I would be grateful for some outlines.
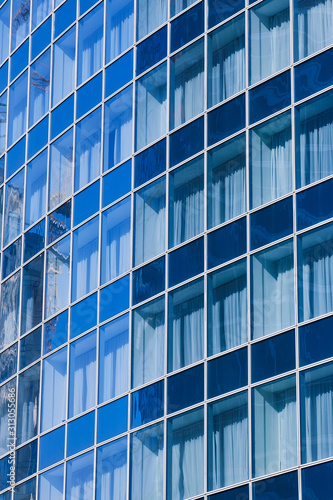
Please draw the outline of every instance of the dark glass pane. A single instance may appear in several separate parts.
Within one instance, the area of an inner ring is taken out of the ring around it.
[[[111,203],[115,201],[119,198],[127,194],[131,189],[131,168],[132,164],[131,160],[127,161],[127,162],[113,170],[103,177],[103,203],[102,201],[103,208]]]
[[[8,62],[7,62],[2,66],[0,68],[0,93],[5,89],[8,84]]]
[[[299,328],[299,350],[300,366],[316,362],[333,356],[333,337],[332,333],[333,329],[333,317],[329,317],[322,320],[314,322]]]
[[[202,150],[204,146],[204,118],[200,118],[172,134],[169,139],[170,143],[170,167],[171,167],[177,164]]]
[[[73,225],[75,226],[79,224],[99,210],[99,206],[100,190],[99,184],[99,180],[82,191],[74,197],[74,218]]]
[[[51,116],[51,140],[61,133],[63,130],[73,123],[74,119],[74,95],[72,95],[56,108],[52,111]]]
[[[35,155],[48,141],[48,125],[49,119],[47,115],[43,120],[30,131],[28,135],[28,159]]]
[[[208,496],[209,500],[249,500],[249,490],[247,485],[243,486],[226,491],[212,495]]]
[[[247,348],[243,348],[214,359],[208,363],[208,398],[210,398],[226,393],[244,386],[248,384],[248,373]]]
[[[133,393],[131,397],[131,428],[137,427],[161,417],[164,415],[164,381],[160,381]]]
[[[270,500],[274,499],[285,500],[298,500],[298,479],[297,472],[291,472],[291,473],[282,475],[265,480],[257,482],[253,484],[253,500]]]
[[[29,231],[25,233],[24,238],[24,261],[28,260],[41,250],[44,248],[45,242],[45,219],[44,219],[33,227]]]
[[[100,292],[100,322],[104,321],[120,313],[129,307],[129,298],[130,276],[128,275],[124,277],[102,289]]]
[[[235,133],[245,127],[245,94],[243,94],[215,109],[208,114],[208,145],[211,145],[218,141],[223,139]]]
[[[28,63],[29,53],[29,39],[28,39],[19,47],[11,57],[11,64],[10,79],[11,81],[18,76],[19,73],[26,67]]]
[[[164,139],[160,141],[136,156],[134,166],[134,178],[135,188],[146,182],[165,171],[166,167],[166,140]]]
[[[67,447],[67,457],[81,451],[93,445],[94,443],[95,419],[95,412],[93,411],[73,421],[68,424]]]
[[[208,268],[211,268],[237,257],[242,254],[246,253],[246,218],[243,218],[236,221],[208,234]]]
[[[305,98],[333,84],[333,49],[330,49],[325,52],[299,65],[295,66],[295,100],[297,101]]]
[[[290,72],[287,71],[258,86],[250,90],[249,95],[250,119],[250,123],[253,123],[284,108],[284,107],[289,106],[291,102],[290,85]]]
[[[204,239],[202,237],[170,253],[169,254],[169,287],[177,284],[194,276],[204,271]]]
[[[125,85],[131,80],[133,79],[133,50],[131,50],[112,64],[105,69],[105,98],[109,96],[118,90]]]
[[[35,31],[31,37],[31,61],[51,42],[51,37],[52,17],[50,17]]]
[[[136,60],[137,61],[136,74],[138,75],[149,68],[157,63],[162,59],[166,57],[167,53],[167,25],[137,45]]]
[[[290,197],[252,214],[251,213],[250,220],[251,250],[267,244],[284,237],[293,232],[293,206],[292,197]]]
[[[209,15],[208,22],[209,28],[217,24],[218,24],[245,7],[245,0],[229,0],[226,2],[219,0],[209,0],[208,3]]]
[[[192,405],[198,403],[204,399],[204,365],[200,363],[200,365],[169,377],[167,381],[167,411],[170,413],[177,411]]]
[[[71,224],[71,199],[59,207],[49,215],[48,220],[48,245],[54,241],[65,234],[70,230]]]
[[[309,467],[302,470],[302,500],[326,500],[332,495],[333,489],[333,462],[329,462],[323,464],[312,467]]]
[[[173,52],[183,45],[184,45],[201,34],[204,29],[204,2],[200,3],[188,11],[171,22],[171,52]]]
[[[41,356],[41,341],[42,327],[37,328],[37,329],[21,339],[20,344],[20,369],[24,368],[36,360]]]
[[[53,318],[45,324],[44,329],[44,342],[43,353],[45,354],[49,352],[58,347],[67,341],[68,335],[68,310]]]
[[[153,296],[163,291],[165,287],[165,258],[162,257],[133,272],[132,278],[133,282],[133,296],[132,301],[134,305]]]
[[[0,460],[0,488],[1,490],[6,488],[7,486],[8,488],[8,476],[10,472],[9,455]],[[15,480],[15,473],[14,471],[13,484],[14,486]],[[11,493],[10,495],[10,500],[11,498]]]
[[[332,195],[333,189],[333,180],[330,180],[296,194],[297,212],[297,230],[300,230],[312,225],[333,217],[333,199]]]
[[[106,405],[98,409],[97,438],[97,442],[99,443],[108,439],[114,437],[127,431],[128,400],[127,396],[124,397]]]
[[[4,382],[7,379],[16,373],[17,369],[17,342],[15,344],[0,354],[0,383]]]
[[[10,177],[14,173],[25,163],[25,157],[26,139],[25,135],[15,146],[8,151],[7,156],[7,163],[6,178]]]
[[[35,500],[36,496],[36,476],[28,481],[25,482],[15,487],[15,489],[14,500],[31,500],[31,499]]]
[[[22,239],[21,237],[3,251],[2,279],[4,279],[17,269],[21,264],[21,255]]]
[[[102,73],[100,73],[77,91],[77,99],[76,118],[78,119],[86,113],[96,105],[102,100],[102,82],[103,77]]]
[[[293,330],[252,345],[251,349],[252,383],[275,376],[287,371],[295,369],[295,335]]]
[[[76,15],[76,0],[68,0],[55,12],[54,31],[54,38],[58,37],[71,23],[75,21]]]
[[[37,439],[17,450],[16,455],[16,466],[15,470],[16,474],[16,481],[19,481],[33,474],[37,471]]]
[[[74,305],[71,309],[71,317],[70,334],[70,338],[74,338],[87,330],[96,326],[97,322],[97,295],[96,293]]]
[[[59,461],[63,460],[64,456],[65,446],[65,426],[63,426],[47,434],[43,435],[40,439],[39,465],[39,469],[42,469],[51,465]]]

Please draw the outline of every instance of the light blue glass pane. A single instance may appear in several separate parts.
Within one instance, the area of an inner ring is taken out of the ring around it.
[[[44,500],[46,497],[49,500],[63,500],[63,483],[64,469],[64,465],[59,465],[59,466],[50,470],[39,476],[39,500]]]
[[[54,38],[56,38],[71,24],[75,21],[76,13],[76,0],[68,0],[63,3],[61,7],[55,12],[54,31]],[[55,0],[55,7],[61,3],[61,0]]]
[[[52,140],[70,125],[71,125],[74,120],[74,95],[71,95],[70,97],[60,104],[57,108],[52,111],[51,116],[51,130],[50,139]]]
[[[51,39],[52,17],[49,17],[42,26],[32,34],[31,39],[31,61],[51,42]],[[43,2],[44,5],[45,0]]]
[[[252,416],[253,470],[255,477],[279,471],[297,465],[297,429],[296,406],[296,381],[294,375],[258,387],[252,390]]]
[[[9,101],[8,124],[8,147],[19,138],[26,130],[27,99],[28,81],[28,71],[25,71],[11,86],[9,91],[10,103]]]
[[[45,295],[45,318],[47,318],[65,307],[69,304],[69,287],[70,253],[70,236],[67,236],[47,250],[46,272]]]
[[[73,233],[73,252],[72,256],[73,260],[72,265],[72,301],[76,300],[96,288],[98,284],[98,275],[96,271],[98,268],[98,247],[99,225],[99,217],[94,218],[82,226]]]
[[[204,40],[202,39],[180,52],[170,60],[170,130],[184,123],[196,115],[202,112],[204,108]]]
[[[128,365],[129,351],[128,347],[129,339],[129,318],[127,314],[105,325],[100,328],[99,347],[99,403],[103,402],[127,391],[128,389]]]
[[[59,207],[48,216],[47,240],[48,244],[51,243],[68,232],[71,227],[71,199]]]
[[[53,350],[61,345],[67,341],[68,337],[68,309],[59,315],[53,318],[45,324],[44,328],[43,355]]]
[[[70,345],[70,359],[69,382],[69,417],[72,417],[80,413],[89,409],[95,405],[96,379],[96,330],[77,340]]]
[[[1,94],[6,87],[7,87],[8,83],[8,67],[9,65],[7,60],[6,63],[1,67],[0,68],[0,92]]]
[[[164,460],[163,456],[164,440],[163,422],[144,429],[138,432],[131,434],[130,455],[131,470],[130,481],[130,496],[131,500],[144,500],[150,498],[157,500],[163,500],[163,468]]]
[[[107,170],[128,157],[132,152],[132,102],[133,98],[132,93],[132,84],[110,100],[105,103],[104,132],[104,160],[103,171]]]
[[[42,56],[41,55],[31,67],[30,72],[30,89],[29,112],[29,126],[31,126],[43,116],[49,110],[50,68],[50,57],[51,53],[49,48]]]
[[[33,0],[32,9],[32,29],[33,29],[45,19],[51,11],[52,9],[52,0]]]
[[[122,2],[116,2],[113,0],[107,0],[107,13],[106,20],[107,18],[106,39],[106,62],[110,61],[116,57],[132,45],[134,40],[134,0],[122,0]]]
[[[53,69],[52,92],[52,105],[55,105],[73,90],[75,79],[75,51],[76,31],[76,27],[74,26],[55,43],[53,49]],[[64,5],[68,5],[67,1]]]
[[[164,177],[143,188],[135,194],[135,200],[134,219],[135,223],[134,246],[134,264],[137,265],[155,256],[164,251],[165,247],[165,221],[166,199],[165,188],[166,190],[166,181]]]
[[[120,166],[109,173],[103,177],[103,193],[102,197],[103,199],[102,204],[103,208],[126,194],[131,190],[132,164],[131,159],[129,161]]]
[[[245,85],[245,16],[241,15],[210,34],[209,41],[209,50],[211,57],[209,58],[208,87],[208,107],[215,105],[244,89]]]
[[[333,263],[333,249],[332,245],[333,237],[333,227],[330,223],[322,228],[305,233],[298,240],[298,286],[299,308],[299,321],[304,321],[329,312],[333,311],[333,299],[331,291],[331,271]]]
[[[97,325],[97,292],[71,307],[71,313],[70,338],[74,338],[80,334],[93,327]]]
[[[96,500],[104,500],[107,498],[111,498],[119,500],[126,500],[127,468],[127,436],[100,447],[97,450],[97,470],[100,472],[97,474],[96,495]]]
[[[15,53],[12,54],[11,59],[10,81],[11,81],[16,78],[21,71],[28,65],[29,55],[29,40],[26,40]]]
[[[197,0],[171,0],[171,16],[173,16],[177,14],[194,3]]]
[[[204,329],[204,283],[202,278],[190,284],[184,286],[169,294],[169,317],[168,340],[168,371],[172,371],[180,368],[197,361],[203,358],[204,340],[202,333]]]
[[[105,97],[109,96],[125,85],[131,80],[133,79],[133,50],[131,50],[105,69]]]
[[[0,124],[0,154],[4,153],[6,148],[7,128],[7,90],[0,98],[1,117]]]
[[[204,30],[204,21],[205,17],[204,10],[204,2],[202,2],[197,5],[188,11],[171,22],[171,52],[173,52],[182,46],[188,43],[192,40],[200,35]],[[189,4],[192,2],[188,2]]]
[[[154,0],[137,0],[137,38],[138,40],[152,31],[156,28],[161,24],[166,21],[167,17],[167,12],[168,4],[167,0],[161,0],[157,2]]]
[[[202,232],[204,228],[204,158],[201,156],[171,172],[169,176],[169,248],[184,242]]]
[[[135,305],[163,291],[165,287],[165,259],[164,256],[148,264],[133,272],[132,278],[133,282],[132,287],[132,303]]]
[[[253,255],[251,262],[251,278],[252,282],[251,293],[252,333],[252,338],[254,339],[293,325],[295,321],[294,278],[293,244],[290,240]]]
[[[26,191],[25,216],[25,227],[27,228],[45,214],[46,208],[46,189],[47,167],[47,148],[36,158],[27,165]]]
[[[40,327],[26,336],[20,341],[20,351],[19,366],[20,370],[26,367],[36,360],[41,356],[41,336],[42,328]]]
[[[106,440],[110,438],[114,437],[127,431],[128,399],[127,395],[124,397],[106,405],[98,409],[98,424],[97,441],[98,443]]]
[[[87,414],[68,423],[67,430],[67,456],[70,456],[83,450],[93,445],[94,443],[95,421],[95,413],[94,411]]]
[[[105,283],[129,270],[130,266],[130,257],[131,243],[130,239],[131,217],[131,197],[129,197],[113,206],[103,213],[102,218],[102,245],[101,268],[101,284]]]
[[[101,72],[97,75],[77,91],[77,100],[76,117],[79,118],[89,111],[91,109],[97,105],[102,99],[102,83],[103,75]]]
[[[100,322],[104,321],[128,309],[129,305],[130,277],[130,275],[128,275],[112,283],[100,291]]]
[[[41,432],[45,431],[54,426],[59,424],[65,420],[66,416],[67,382],[67,347],[65,347],[45,359],[43,363],[43,375],[42,398],[41,421]]]
[[[168,425],[168,451],[170,455],[170,459],[167,470],[167,500],[181,500],[201,493],[204,489],[204,412],[202,407],[169,420]]]
[[[167,379],[167,410],[169,414],[180,410],[186,407],[191,406],[204,400],[204,368],[203,363],[199,365],[176,374]]]
[[[49,209],[53,208],[63,201],[72,194],[72,180],[73,158],[73,129],[71,129],[63,135],[52,144],[50,150],[49,177]]]
[[[28,159],[35,155],[39,150],[45,146],[48,141],[49,126],[49,118],[47,115],[43,120],[38,123],[28,134],[28,156],[27,154]]]
[[[100,107],[77,124],[76,131],[75,171],[75,191],[81,188],[100,174],[101,148],[101,108]]]
[[[132,387],[136,387],[164,375],[164,355],[165,333],[165,298],[163,297],[151,302],[133,311],[132,330]]]
[[[44,266],[44,253],[43,253],[28,264],[23,269],[22,297],[21,316],[21,335],[36,326],[42,319],[43,286]]]
[[[164,380],[163,380],[132,393],[131,398],[131,428],[134,428],[150,422],[164,416]]]
[[[6,180],[19,169],[25,162],[26,139],[25,135],[20,141],[15,144],[7,153],[7,159]]]
[[[16,465],[16,481],[20,481],[33,474],[37,472],[37,440],[35,440],[16,451],[16,455],[15,459]]]
[[[40,366],[39,363],[22,373],[19,377],[18,399],[17,410],[17,417],[16,432],[17,444],[20,444],[30,439],[36,435],[38,430],[38,420],[33,416],[38,415],[39,407]]]
[[[10,21],[10,6],[11,2],[7,0],[3,5],[0,10],[0,31],[1,37],[0,35],[1,40],[0,49],[0,65],[8,57],[9,53],[9,43]]]
[[[0,383],[2,383],[10,377],[11,377],[16,373],[17,369],[18,350],[17,348],[19,343],[15,343],[15,344],[6,350],[1,353],[0,358]]]
[[[64,456],[65,444],[65,426],[63,426],[47,434],[43,435],[40,439],[39,464],[39,469],[43,469],[59,461],[63,460]]]
[[[250,132],[250,153],[251,203],[252,209],[279,197],[291,191],[292,187],[292,153],[291,130],[291,113],[287,112],[260,125],[254,128]]]
[[[250,10],[250,79],[252,84],[280,70],[290,64],[290,23],[289,0],[282,0],[277,3],[272,0],[267,0]]]
[[[136,75],[140,74],[159,62],[161,60],[167,56],[167,28],[166,26],[156,32],[148,38],[147,38],[137,46],[136,57]]]
[[[246,262],[243,260],[222,269],[209,275],[208,286],[208,354],[212,355],[239,345],[247,341],[247,303]]]
[[[12,422],[9,422],[8,403],[16,405],[16,377],[7,383],[1,386],[0,391],[0,416],[3,427],[2,428],[4,429],[0,437],[0,450],[1,456],[8,452],[8,444],[12,444],[14,440],[11,438],[14,436],[10,436],[9,432],[15,431],[15,426],[11,426]],[[6,474],[3,474],[3,468],[6,461],[6,457],[4,460],[0,460],[0,485],[1,489],[8,487],[7,478]],[[4,481],[7,483],[3,486]]]
[[[13,0],[12,5],[12,13],[11,46],[11,50],[14,50],[24,39],[29,33],[30,21],[30,0],[24,3],[21,2],[21,0]]]
[[[103,47],[103,10],[104,4],[102,3],[79,21],[78,55],[78,84],[82,83],[102,67]]]
[[[166,133],[167,103],[166,104],[167,78],[167,62],[159,66],[137,81],[136,86],[136,135],[135,139],[136,145],[136,150],[138,150]]]
[[[76,498],[80,500],[90,500],[93,496],[94,486],[93,482],[94,462],[94,452],[91,451],[67,462],[67,472],[66,491],[65,500],[72,500]]]
[[[301,187],[332,174],[333,156],[332,140],[333,122],[333,92],[328,92],[296,108],[296,126],[299,131],[296,137],[296,155],[297,177],[297,187]]]
[[[209,489],[215,489],[243,481],[247,480],[249,475],[248,444],[248,400],[247,393],[245,392],[221,400],[208,406],[208,479]],[[213,496],[214,500],[220,500],[219,496]],[[239,496],[235,496],[230,496],[230,500]],[[221,496],[221,500],[224,500],[224,496]],[[229,500],[228,496],[225,500]]]
[[[99,210],[100,192],[100,185],[99,180],[82,191],[74,197],[74,214],[73,227],[79,224],[85,220]]]
[[[18,272],[2,284],[0,308],[0,346],[1,348],[5,347],[18,337],[19,328],[19,314],[20,292],[20,272]]]
[[[24,180],[24,167],[20,172],[13,177],[11,179],[6,185],[6,194],[4,218],[4,245],[8,244],[20,234],[22,230],[23,214],[23,202]]]

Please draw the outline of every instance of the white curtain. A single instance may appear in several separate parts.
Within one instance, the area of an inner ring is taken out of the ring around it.
[[[87,242],[84,246],[81,246],[74,251],[73,278],[73,295],[76,299],[81,297],[95,288],[96,288],[98,281],[96,270],[98,269],[98,232],[97,235],[90,233],[91,240]],[[90,227],[84,228],[88,230],[98,231],[98,226],[95,221],[95,228]]]
[[[33,12],[32,27],[35,28],[38,24],[42,22],[52,9],[52,2],[49,0],[37,0],[33,1]]]
[[[306,389],[305,402],[305,419],[303,437],[305,437],[306,449],[305,461],[310,462],[326,458],[333,455],[333,377],[329,376],[315,381],[309,384]]]
[[[100,169],[100,163],[101,141],[99,134],[93,134],[88,138],[84,141],[77,145],[76,160],[76,174],[77,188],[81,188],[87,184],[97,176],[99,175]]]
[[[53,73],[52,98],[52,104],[55,105],[72,90],[74,86],[75,70],[75,26],[60,39],[54,46]]]
[[[75,353],[75,358],[71,356],[72,361],[71,376],[71,385],[70,390],[71,400],[70,417],[78,414],[90,408],[95,405],[96,364],[96,349],[92,342],[95,342],[95,333],[94,338],[86,339],[76,346],[76,349],[80,349],[80,354]],[[83,342],[88,342],[87,346],[81,343]]]
[[[301,122],[300,141],[300,180],[302,186],[320,179],[332,173],[333,157],[333,114],[331,108],[319,114]]]
[[[59,424],[65,420],[66,416],[66,401],[67,379],[67,349],[62,350],[44,360],[43,375],[42,410],[41,415],[41,430],[45,431],[54,426]]]
[[[214,105],[242,90],[245,86],[245,41],[244,34],[226,45],[222,49],[217,51],[213,54],[212,73],[212,86],[211,90],[212,94],[212,100],[211,105]]]
[[[174,114],[173,121],[173,127],[176,127],[187,121],[196,115],[202,112],[203,108],[204,90],[204,73],[201,62],[199,62],[193,66],[189,67],[179,75],[179,82],[176,81],[174,93],[174,103],[173,110]]]
[[[201,176],[190,180],[178,188],[176,188],[174,192],[173,215],[173,245],[177,245],[196,235],[202,231],[204,223],[203,202],[204,195],[203,190],[203,179]]]
[[[9,34],[10,14],[9,10],[10,6],[10,2],[6,2],[3,6],[0,11],[0,65],[8,55],[9,45]]]
[[[126,495],[127,465],[126,455],[123,457],[123,453],[114,466],[111,471],[102,469],[101,474],[102,472],[100,491],[97,496],[97,500],[103,500],[107,499],[118,500],[126,500]]]
[[[81,72],[79,76],[79,83],[83,82],[97,71],[102,66],[103,48],[103,30],[102,26],[97,26],[97,29],[91,33],[88,37],[83,40],[82,47],[82,52],[78,55],[81,59]]]
[[[110,25],[109,42],[107,46],[109,54],[108,61],[112,60],[129,47],[133,42],[134,15],[132,2],[127,3],[129,4],[123,6],[119,11],[115,13],[109,12],[108,17],[111,16]],[[112,8],[112,0],[108,2],[108,10]]]
[[[168,4],[167,0],[138,0],[138,38],[141,38],[156,28],[161,24],[167,19],[167,8]]]
[[[122,332],[118,335],[112,337],[105,342],[105,344],[100,348],[103,349],[102,358],[100,361],[100,398],[100,403],[116,396],[124,392],[128,389],[128,383],[126,371],[128,368],[128,332]]]
[[[302,8],[302,2],[298,1],[298,14],[297,18],[298,24],[298,54],[300,59],[317,51],[332,43],[333,6],[333,0],[324,0],[320,1],[304,2],[308,7]]]
[[[128,270],[130,266],[130,250],[131,246],[130,235],[130,219],[125,219],[116,226],[110,228],[106,235],[106,244],[102,251],[105,251],[105,275],[103,281],[106,282],[120,275]]]

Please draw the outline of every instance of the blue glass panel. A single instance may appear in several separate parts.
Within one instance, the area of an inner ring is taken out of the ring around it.
[[[91,11],[85,16],[79,20],[78,27],[78,60],[77,81],[78,85],[82,83],[95,73],[102,67],[103,61],[103,21],[104,3],[100,3]]]
[[[251,250],[272,242],[290,234],[293,230],[293,204],[292,197],[290,197],[252,214],[251,213],[250,220]]]
[[[30,77],[29,116],[29,126],[31,126],[39,120],[44,114],[48,112],[50,104],[50,82],[51,60],[51,51],[50,49],[45,52],[31,65],[30,72]]]
[[[6,185],[6,194],[5,207],[3,221],[3,228],[4,232],[3,237],[3,244],[6,245],[15,239],[22,231],[23,213],[23,202],[24,180],[25,169],[23,167]]]
[[[0,489],[2,490],[8,487],[8,475],[10,474],[9,455],[0,460]],[[11,478],[14,486],[15,482],[15,469],[14,471],[10,477]]]
[[[64,464],[63,464],[51,469],[40,475],[39,480],[39,493],[38,500],[42,500],[46,498],[50,500],[59,500],[63,498],[64,469]]]
[[[106,62],[109,62],[127,49],[133,44],[134,38],[134,0],[123,0],[120,2],[116,2],[113,0],[107,0],[106,31]]]
[[[36,494],[36,477],[33,478],[15,487],[15,489],[14,500],[30,500],[31,498],[35,498]]]
[[[295,369],[295,335],[293,330],[252,345],[251,349],[252,383],[281,374],[282,373]]]
[[[193,39],[200,35],[204,29],[204,2],[200,3],[188,11],[171,22],[171,52],[173,52],[183,45],[187,44],[189,42]]]
[[[214,359],[208,363],[208,399],[226,393],[244,386],[248,384],[248,372],[247,349],[246,347]]]
[[[40,439],[39,465],[39,469],[42,469],[51,465],[59,461],[63,460],[64,456],[65,442],[65,426],[63,426],[47,434],[43,435]]]
[[[255,482],[253,485],[253,500],[271,500],[275,498],[282,500],[298,500],[298,479],[297,472],[290,472],[292,473],[280,475],[276,477],[261,481]],[[305,498],[302,496],[303,500]]]
[[[73,159],[73,127],[51,144],[50,150],[49,173],[49,191],[48,195],[49,205],[49,209],[53,209],[59,204],[64,202],[72,193],[72,181]]]
[[[43,355],[47,353],[58,347],[67,341],[68,335],[68,310],[64,311],[64,312],[45,323],[44,330]]]
[[[82,191],[74,197],[74,216],[73,225],[75,226],[79,224],[99,210],[99,206],[100,190],[100,185],[99,180]]]
[[[16,455],[16,466],[15,470],[16,474],[16,481],[20,481],[25,478],[33,474],[37,471],[37,439],[17,450]]]
[[[333,491],[333,461],[326,463],[311,467],[306,468],[301,471],[302,483],[302,500],[327,500],[327,495]]]
[[[22,298],[21,309],[21,335],[36,326],[41,322],[42,318],[43,288],[44,262],[44,253],[41,254],[23,268]]]
[[[96,482],[96,500],[105,500],[106,498],[122,500],[126,500],[127,470],[127,436],[97,448],[97,470],[98,472]]]
[[[230,0],[227,2],[221,2],[221,0],[209,0],[208,5],[209,13],[208,22],[209,28],[217,24],[218,24],[245,7],[245,0]]]
[[[1,159],[0,157],[0,184],[2,184],[4,180],[5,161],[5,157],[4,155]],[[0,206],[2,207],[1,203],[2,203],[1,201]]]
[[[128,193],[131,189],[131,170],[132,164],[131,159],[125,163],[112,171],[103,177],[103,185],[102,204],[103,208]]]
[[[170,167],[174,166],[202,150],[204,146],[204,118],[199,118],[172,134],[169,139],[170,153]]]
[[[49,119],[47,115],[43,120],[30,131],[28,135],[28,159],[35,155],[48,141],[48,125]]]
[[[79,335],[85,331],[97,325],[97,295],[96,293],[75,304],[71,309],[71,317],[70,334],[70,338],[73,338]]]
[[[149,148],[145,150],[141,153],[135,157],[134,170],[134,178],[135,188],[146,182],[165,171],[166,167],[166,139],[163,139]]]
[[[249,94],[250,124],[251,124],[290,105],[291,101],[290,86],[290,72],[287,71],[250,90]]]
[[[7,163],[6,178],[10,177],[13,173],[17,171],[19,167],[21,167],[25,162],[26,137],[24,136],[15,146],[8,151],[7,156]]]
[[[164,416],[164,381],[160,381],[133,393],[131,397],[131,428],[134,428]]]
[[[17,342],[15,344],[0,354],[0,383],[2,383],[17,372]],[[7,407],[10,408],[10,406]]]
[[[74,187],[75,191],[80,189],[100,175],[101,159],[101,137],[102,107],[99,107],[78,123],[76,127],[76,135],[75,142],[76,146],[75,153],[75,168]]]
[[[333,49],[330,49],[325,52],[299,65],[295,66],[295,100],[297,101],[305,98],[333,84]]]
[[[193,4],[197,0],[171,0],[170,4],[171,10],[171,17],[172,17],[179,13],[186,8]]]
[[[28,63],[29,53],[29,39],[28,39],[21,45],[19,49],[17,49],[11,57],[11,61],[10,80],[11,81],[18,76],[19,73],[26,67]]]
[[[154,30],[160,25],[164,23],[167,19],[168,15],[168,4],[167,0],[162,0],[158,2],[154,0],[137,0],[137,38],[138,40],[149,33]]]
[[[333,217],[333,199],[331,195],[333,188],[333,180],[329,180],[301,192],[296,195],[297,211],[297,230],[300,230],[312,225]]]
[[[2,66],[0,68],[0,93],[5,89],[8,84],[8,62],[7,62]]]
[[[93,411],[79,418],[72,421],[68,424],[67,445],[67,457],[81,451],[93,445],[94,443],[95,419],[95,412]]]
[[[48,150],[46,149],[27,165],[25,210],[25,226],[26,228],[33,224],[45,214],[46,210],[46,194],[47,174]],[[45,230],[43,224],[43,237]]]
[[[7,143],[6,139],[7,133],[7,92],[8,94],[7,90],[0,98],[1,113],[2,117],[1,121],[0,122],[0,155],[4,153],[6,148],[6,143]],[[1,160],[2,165],[2,171],[4,167],[4,156]]]
[[[133,79],[133,50],[131,50],[105,69],[105,98],[109,96],[125,85],[131,80]]]
[[[9,53],[9,37],[11,29],[10,22],[10,11],[11,3],[12,2],[8,1],[3,3],[0,12],[0,29],[2,33],[2,42],[0,46],[0,65],[8,57]]]
[[[26,130],[27,101],[28,77],[28,71],[26,71],[9,87],[9,96],[8,129],[8,146],[11,146]]]
[[[1,348],[5,347],[18,337],[18,330],[19,326],[18,322],[19,310],[20,284],[20,271],[19,271],[2,284],[2,296],[0,304],[0,344]]]
[[[96,1],[94,0],[80,0],[79,3],[79,15],[81,15],[85,13],[90,7],[96,3]]]
[[[137,63],[136,68],[136,74],[138,75],[149,68],[157,63],[162,59],[166,57],[167,53],[167,26],[156,32],[137,46],[136,59]]]
[[[13,243],[3,251],[2,275],[2,279],[4,279],[17,269],[21,264],[21,257],[22,239],[21,237]]]
[[[102,100],[102,91],[103,75],[104,74],[100,73],[97,75],[77,91],[77,99],[76,118],[78,119],[86,113],[96,105]]]
[[[203,272],[204,268],[204,238],[200,238],[170,253],[169,254],[169,287],[177,284]]]
[[[76,25],[75,25],[61,37],[58,41],[54,43],[53,52],[53,64],[52,105],[54,106],[74,89],[75,81],[75,63],[76,41]],[[64,4],[64,5],[68,5],[68,1]]]
[[[129,298],[130,276],[128,275],[100,290],[100,322],[104,321],[120,313],[129,307]]]
[[[84,492],[79,496],[80,500],[90,500],[94,493],[94,452],[90,451],[67,462],[66,491],[66,500],[71,500],[78,496],[78,492]]]
[[[39,24],[48,16],[52,9],[52,0],[34,0],[32,6],[32,29],[34,29]]]
[[[0,495],[0,500],[12,500],[12,490],[10,490]],[[7,472],[2,472],[1,471],[1,475],[3,473],[5,478],[7,478]],[[0,463],[1,464],[1,460]],[[8,484],[7,482],[6,484]],[[1,465],[0,466],[1,468]],[[1,487],[2,489],[2,486]]]
[[[300,366],[316,362],[333,356],[333,337],[332,333],[333,329],[333,317],[329,317],[322,320],[314,322],[299,328],[299,352]]]
[[[165,289],[165,258],[162,257],[133,272],[132,277],[132,303],[134,305],[155,295],[161,292]]]
[[[204,399],[204,365],[200,363],[200,365],[172,376],[167,379],[167,410],[169,414],[200,402]]]
[[[249,489],[247,485],[243,486],[226,491],[212,495],[208,496],[208,500],[249,500]]]
[[[106,405],[98,409],[97,436],[97,442],[99,443],[108,439],[114,437],[127,431],[128,399],[127,395],[124,397]]]
[[[51,243],[68,232],[71,226],[71,199],[59,207],[48,216],[48,244]]]
[[[243,218],[236,221],[208,234],[208,239],[207,243],[208,247],[208,263],[207,261],[208,268],[211,268],[235,258],[245,253],[246,253],[246,218]],[[225,244],[226,240],[229,244]]]
[[[74,95],[72,95],[61,104],[54,110],[52,111],[51,116],[51,140],[61,133],[63,130],[73,123],[74,119]]]
[[[54,31],[54,38],[58,37],[67,27],[75,21],[76,15],[76,0],[68,0],[55,12]]]
[[[245,94],[242,95],[211,111],[208,115],[208,145],[211,145],[220,140],[226,138],[226,137],[235,133],[245,127]]]
[[[20,344],[20,359],[19,366],[21,370],[30,364],[41,356],[41,339],[42,327],[37,328],[37,329],[21,339]]]
[[[51,41],[52,16],[50,17],[31,35],[31,60],[33,60]]]

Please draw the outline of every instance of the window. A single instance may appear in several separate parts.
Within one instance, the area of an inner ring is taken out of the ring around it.
[[[28,227],[44,215],[46,210],[46,189],[47,167],[47,148],[36,158],[27,165],[26,191],[25,212],[25,227]]]
[[[43,432],[63,422],[66,418],[67,381],[67,347],[44,359],[43,366],[43,374],[42,397],[41,402],[42,406],[41,411],[41,431]]]
[[[59,203],[63,202],[66,198],[72,194],[72,180],[73,158],[73,129],[71,129],[51,144],[50,152],[49,175],[49,209],[56,207]]]
[[[28,80],[28,71],[25,71],[11,86],[9,92],[9,96],[8,129],[8,147],[19,138],[26,130],[27,102]]]
[[[76,140],[75,163],[75,191],[83,187],[97,177],[100,173],[101,151],[101,120],[102,112],[100,107],[77,124],[76,129]]]
[[[297,0],[295,3],[295,56],[296,60],[303,58],[319,50],[332,43],[332,37],[330,27],[333,21],[333,3],[329,0]]]
[[[82,19],[79,22],[78,51],[78,84],[82,83],[102,67],[103,47],[103,10],[104,4],[103,2],[94,9]]]
[[[67,306],[69,302],[69,280],[70,258],[70,237],[67,236],[47,250],[45,295],[45,319]]]
[[[161,24],[167,20],[167,14],[168,4],[167,0],[137,0],[137,38],[138,40],[152,31],[156,28]]]
[[[52,93],[52,105],[55,105],[73,90],[75,81],[75,57],[76,27],[74,26],[59,39],[53,46],[53,70]]]
[[[30,90],[29,113],[29,126],[31,126],[43,116],[49,109],[49,100],[50,78],[50,49],[37,59],[37,61],[31,66],[30,73]]]
[[[121,2],[116,2],[112,0],[107,0],[107,13],[106,44],[106,62],[109,62],[120,54],[133,44],[134,34],[134,0],[124,0]]]

